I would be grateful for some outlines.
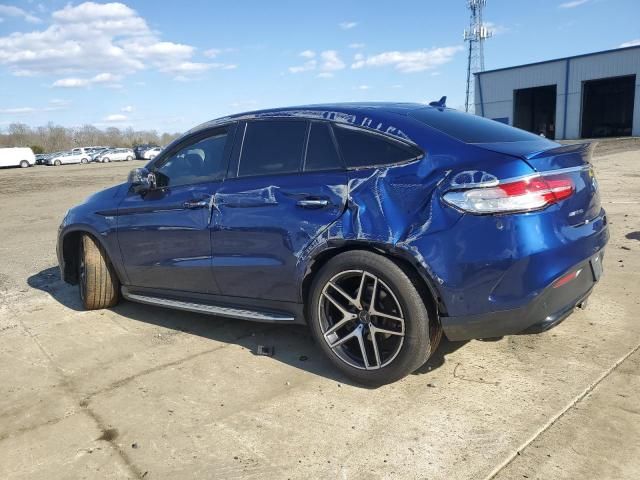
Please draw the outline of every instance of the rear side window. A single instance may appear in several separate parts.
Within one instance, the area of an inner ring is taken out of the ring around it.
[[[331,134],[330,127],[327,123],[322,123],[314,122],[311,125],[304,169],[305,172],[316,171],[342,169],[343,167],[342,162],[337,151]]]
[[[347,167],[352,168],[386,165],[405,162],[417,157],[422,153],[418,150],[375,134],[371,134],[358,130],[335,125],[334,132]]]
[[[278,120],[272,121],[263,121],[249,122],[246,127],[238,171],[238,177],[281,174],[298,172],[300,168],[307,129],[307,121]]]
[[[410,112],[409,115],[431,127],[459,140],[466,143],[488,143],[530,141],[540,141],[540,137],[525,131],[507,125],[497,121],[474,115],[448,109],[426,108]]]

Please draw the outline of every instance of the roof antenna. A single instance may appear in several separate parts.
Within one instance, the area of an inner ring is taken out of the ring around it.
[[[446,96],[442,96],[439,101],[434,101],[429,103],[429,106],[437,108],[446,108],[446,101],[447,97]]]

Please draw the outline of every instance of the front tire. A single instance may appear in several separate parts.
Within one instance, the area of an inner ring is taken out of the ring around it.
[[[417,286],[410,275],[389,258],[367,251],[350,251],[334,256],[318,273],[313,282],[308,306],[309,322],[312,333],[320,347],[334,365],[348,377],[363,385],[374,387],[394,382],[411,373],[424,364],[435,350],[441,335],[436,319],[432,319]]]
[[[131,156],[127,156],[126,160],[128,161],[132,161],[133,159],[133,157]]]
[[[54,166],[61,166],[61,162],[60,160],[56,160],[54,163]]]
[[[87,164],[89,163],[88,159],[84,158],[82,158],[81,161],[82,164]]]
[[[99,243],[92,237],[88,235],[83,235],[81,244],[80,258],[78,264],[78,277],[80,289],[80,295],[85,309],[90,310],[102,309],[112,307],[118,303],[119,295],[119,282],[109,262],[105,251]]]
[[[22,168],[28,168],[30,165],[28,161],[24,160],[22,160],[19,165]]]

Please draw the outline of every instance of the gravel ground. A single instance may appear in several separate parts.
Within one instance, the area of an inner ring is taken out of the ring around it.
[[[640,478],[640,414],[637,399],[640,388],[640,325],[637,314],[640,303],[640,142],[634,139],[600,143],[594,162],[612,232],[605,260],[605,274],[585,310],[579,310],[559,326],[545,334],[507,337],[494,341],[444,342],[429,363],[401,382],[374,390],[361,389],[336,373],[313,344],[306,328],[254,324],[167,310],[125,302],[108,311],[83,312],[75,288],[61,282],[56,268],[55,243],[56,229],[66,209],[95,191],[123,180],[136,162],[0,170],[0,478],[414,478],[418,479],[515,478]],[[274,358],[253,355],[258,344],[275,346]]]

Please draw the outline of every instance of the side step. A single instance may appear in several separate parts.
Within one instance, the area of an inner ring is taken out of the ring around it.
[[[295,318],[293,316],[277,313],[250,310],[239,308],[227,307],[170,299],[149,296],[131,293],[124,287],[122,291],[123,296],[128,300],[141,303],[180,310],[225,317],[262,322],[294,322]]]

